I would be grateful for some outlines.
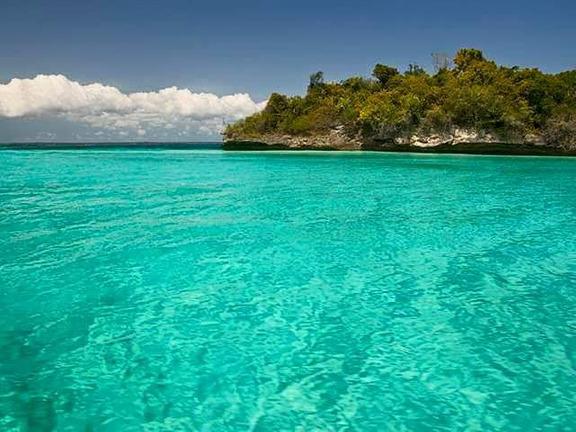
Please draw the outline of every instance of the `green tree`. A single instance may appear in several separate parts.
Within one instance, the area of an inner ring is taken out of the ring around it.
[[[467,69],[471,65],[477,62],[485,61],[485,59],[482,51],[475,49],[465,48],[458,51],[455,57],[454,62],[458,71],[463,71]]]
[[[468,128],[479,131],[493,132],[502,137],[522,138],[529,134],[538,134],[553,146],[576,149],[576,71],[569,71],[558,74],[546,74],[537,69],[499,66],[494,62],[485,58],[479,49],[461,49],[456,55],[454,69],[447,68],[445,58],[440,56],[436,63],[438,72],[430,77],[421,66],[411,64],[405,74],[390,66],[377,64],[373,71],[374,80],[361,77],[351,77],[339,83],[325,83],[323,72],[317,72],[311,76],[307,94],[302,97],[290,97],[276,93],[271,95],[264,110],[227,127],[225,134],[227,138],[240,138],[255,139],[260,135],[271,133],[302,135],[328,134],[336,127],[341,127],[349,134],[363,133],[367,137],[390,139],[415,133],[433,133],[448,132],[456,128]]]
[[[400,74],[397,69],[392,67],[381,64],[376,64],[374,68],[372,73],[373,77],[377,79],[385,87],[390,80],[390,79]]]
[[[277,93],[272,93],[270,97],[264,110],[265,113],[272,115],[279,115],[287,109],[289,105],[289,100],[287,96]]]
[[[318,87],[324,84],[324,74],[321,70],[310,75],[308,88],[311,89]]]
[[[425,75],[427,74],[425,70],[420,66],[416,64],[409,64],[407,69],[405,73],[405,75]]]

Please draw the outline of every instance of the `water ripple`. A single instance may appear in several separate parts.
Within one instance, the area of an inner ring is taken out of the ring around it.
[[[573,431],[576,417],[576,195],[573,189],[576,165],[572,159],[360,154],[226,153],[218,151],[18,151],[0,152],[3,175],[0,182],[0,430],[196,431],[458,431]]]

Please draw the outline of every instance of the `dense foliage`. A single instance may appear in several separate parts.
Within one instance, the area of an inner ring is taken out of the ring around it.
[[[403,73],[392,67],[380,64],[374,66],[373,79],[352,77],[337,83],[324,81],[323,72],[312,74],[306,96],[288,97],[277,93],[271,94],[265,110],[228,127],[225,133],[228,138],[256,136],[273,133],[296,135],[312,135],[326,133],[337,126],[344,127],[349,134],[361,133],[367,136],[391,137],[416,131],[427,132],[445,132],[457,127],[494,132],[504,136],[513,135],[541,134],[561,145],[568,144],[576,137],[576,70],[555,74],[546,74],[537,69],[499,66],[494,62],[486,59],[481,51],[473,49],[461,49],[455,57],[452,68],[449,60],[434,55],[436,71],[432,76],[418,65],[412,65]]]

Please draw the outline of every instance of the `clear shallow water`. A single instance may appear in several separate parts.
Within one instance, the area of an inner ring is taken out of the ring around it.
[[[576,430],[576,159],[313,153],[226,153],[215,150],[77,150],[73,151],[2,151],[0,160],[0,430],[127,431],[199,430],[204,431],[563,431]]]

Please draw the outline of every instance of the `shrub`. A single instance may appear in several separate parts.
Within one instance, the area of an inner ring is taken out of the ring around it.
[[[434,76],[429,76],[421,67],[413,65],[405,74],[400,74],[396,68],[380,64],[374,67],[373,80],[361,77],[351,77],[339,83],[325,82],[323,72],[311,75],[307,93],[304,97],[289,97],[274,93],[263,111],[228,127],[225,132],[227,137],[255,136],[268,133],[285,133],[299,135],[324,134],[336,126],[345,126],[346,131],[389,136],[406,134],[418,129],[441,132],[460,127],[496,132],[504,136],[540,133],[549,141],[565,147],[574,147],[576,100],[576,70],[555,75],[543,73],[537,69],[524,69],[517,67],[500,67],[494,62],[486,59],[481,51],[474,49],[461,49],[455,56],[453,69],[442,66]]]

